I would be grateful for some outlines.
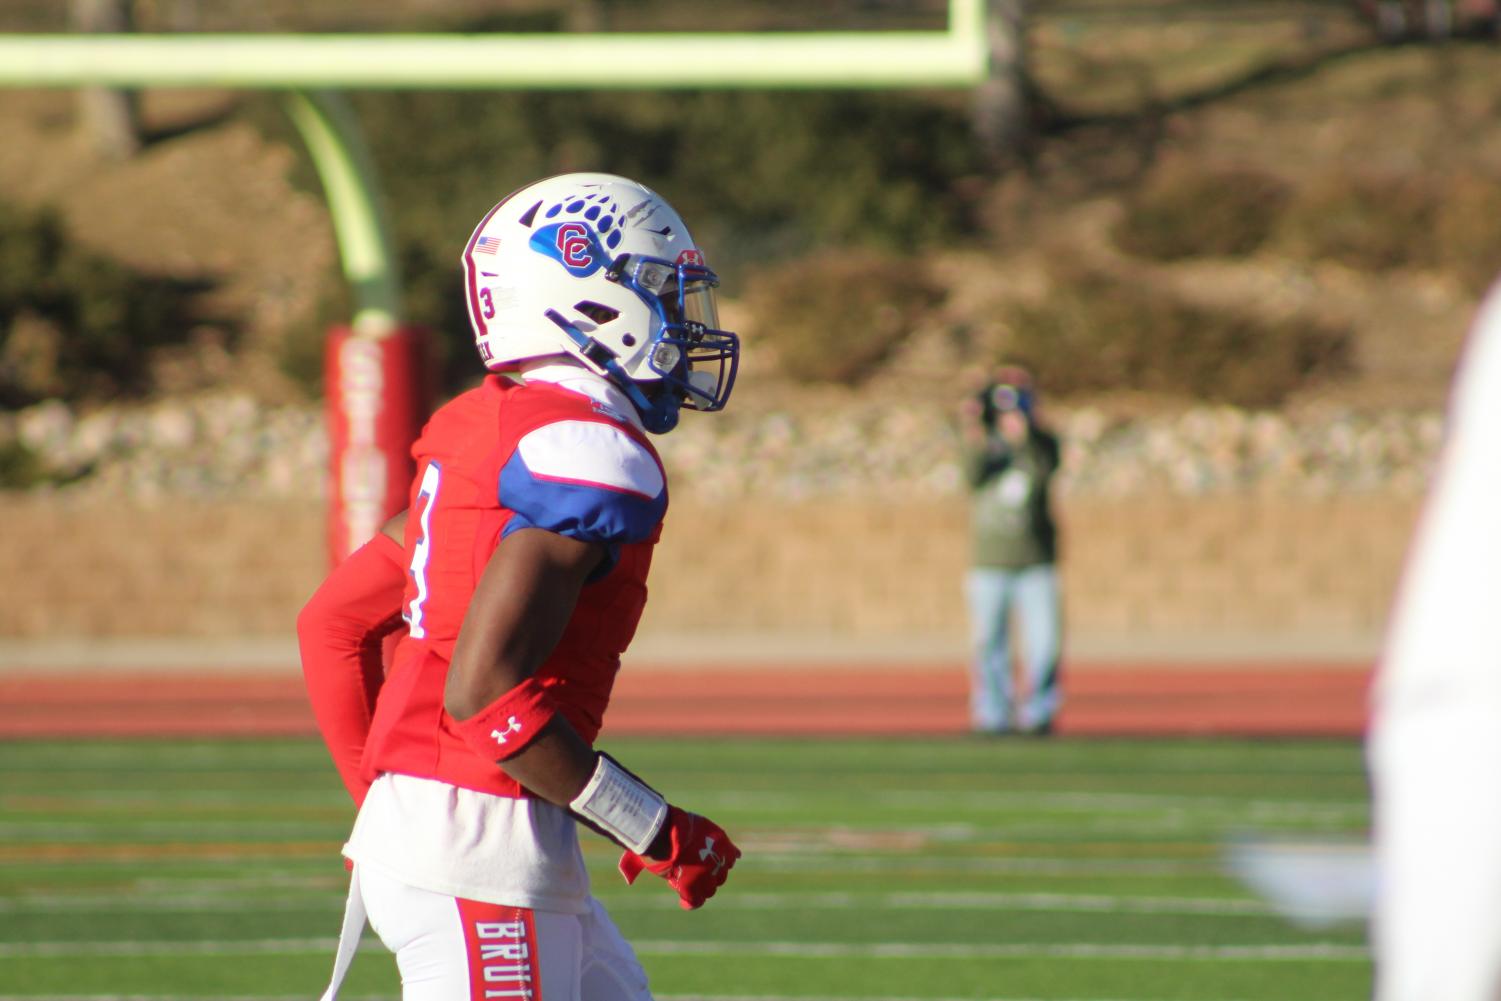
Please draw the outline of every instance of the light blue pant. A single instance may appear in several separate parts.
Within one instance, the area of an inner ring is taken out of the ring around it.
[[[1058,673],[1061,650],[1061,602],[1056,567],[1049,563],[1021,569],[971,568],[965,583],[972,627],[971,722],[978,731],[1004,731],[1018,726],[1026,731],[1050,725],[1061,703]],[[1011,621],[1014,615],[1020,630],[1025,686],[1021,703],[1016,700],[1011,657]]]

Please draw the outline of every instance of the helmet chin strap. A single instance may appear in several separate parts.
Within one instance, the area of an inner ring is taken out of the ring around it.
[[[607,378],[623,391],[636,409],[646,430],[654,434],[663,434],[675,429],[680,417],[678,400],[670,393],[663,393],[654,401],[648,397],[637,382],[629,377],[608,348],[591,338],[555,310],[548,310],[545,315],[561,329],[578,347],[583,356],[604,370]]]

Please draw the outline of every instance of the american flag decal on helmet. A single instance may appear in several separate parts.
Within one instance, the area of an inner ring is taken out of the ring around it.
[[[493,254],[497,253],[500,248],[500,242],[499,237],[489,236],[479,238],[476,242],[474,249],[476,253]]]

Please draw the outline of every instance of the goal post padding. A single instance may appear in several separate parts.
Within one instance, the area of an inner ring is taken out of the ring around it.
[[[346,325],[330,328],[325,353],[325,405],[329,441],[328,528],[326,535],[331,563],[337,563],[379,531],[386,520],[406,507],[414,470],[410,449],[428,416],[431,404],[431,370],[428,333],[419,327],[400,327],[381,337],[362,336]]]

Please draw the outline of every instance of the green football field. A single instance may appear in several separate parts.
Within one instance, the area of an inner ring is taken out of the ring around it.
[[[1368,798],[1359,747],[1350,742],[955,740],[615,740],[606,746],[683,805],[710,814],[735,834],[745,853],[729,884],[702,912],[681,912],[664,884],[648,880],[628,889],[613,872],[615,851],[586,834],[595,888],[640,954],[661,999],[1047,999],[1051,1001],[1353,1001],[1370,996],[1365,929],[1355,924],[1307,930],[1287,924],[1223,872],[1223,848],[1237,837],[1351,839],[1368,828]],[[0,999],[316,998],[326,980],[340,921],[346,877],[337,853],[352,810],[319,743],[284,741],[0,743]],[[400,992],[391,959],[375,940],[366,940],[345,988],[345,998],[395,998]]]

